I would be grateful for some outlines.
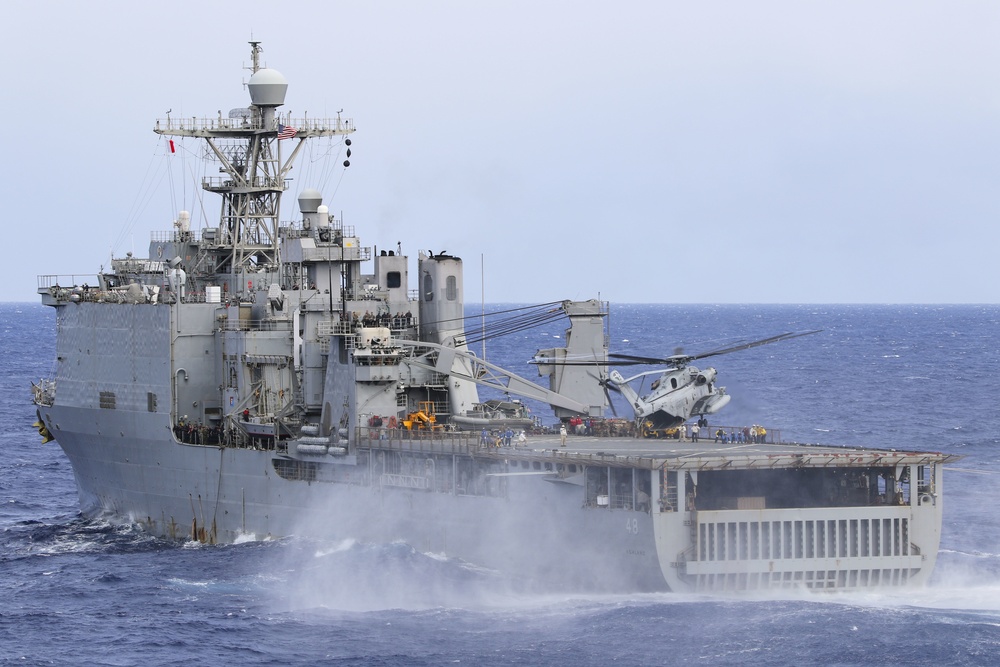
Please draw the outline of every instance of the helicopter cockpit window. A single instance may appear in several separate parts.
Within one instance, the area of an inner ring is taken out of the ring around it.
[[[671,381],[671,387],[672,389],[676,389],[677,387],[677,379],[675,378],[671,378],[670,383]]]

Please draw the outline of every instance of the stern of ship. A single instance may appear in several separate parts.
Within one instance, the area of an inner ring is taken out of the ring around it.
[[[933,570],[939,547],[942,517],[942,455],[900,454],[901,460],[885,467],[871,455],[854,456],[848,465],[818,465],[803,474],[803,460],[796,467],[784,467],[774,460],[762,475],[753,468],[725,471],[688,469],[663,471],[659,506],[654,510],[654,530],[661,571],[672,590],[713,592],[792,588],[827,590],[909,586],[925,583]],[[797,490],[802,492],[800,506],[793,506],[788,497]]]

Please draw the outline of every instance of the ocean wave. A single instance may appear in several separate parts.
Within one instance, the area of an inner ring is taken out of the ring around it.
[[[7,560],[32,557],[47,557],[68,554],[127,554],[168,548],[170,543],[152,536],[134,526],[97,520],[89,520],[78,517],[55,523],[46,523],[39,521],[23,521],[4,530],[0,539],[4,549],[0,560]]]

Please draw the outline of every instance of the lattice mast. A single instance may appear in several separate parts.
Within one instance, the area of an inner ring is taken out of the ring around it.
[[[161,135],[202,138],[221,166],[222,177],[204,177],[203,189],[221,194],[223,201],[216,244],[221,255],[218,268],[223,271],[228,267],[234,276],[264,267],[278,270],[278,227],[281,193],[288,188],[285,179],[307,138],[351,134],[354,130],[351,120],[314,120],[281,118],[276,109],[283,105],[288,84],[285,78],[276,70],[260,66],[261,43],[251,41],[251,76],[247,84],[252,99],[249,108],[232,110],[227,118],[190,119],[158,121],[153,131]],[[281,158],[281,139],[298,139],[287,158]]]

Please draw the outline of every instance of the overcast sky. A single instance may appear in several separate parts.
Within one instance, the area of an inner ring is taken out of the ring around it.
[[[356,228],[365,246],[402,247],[415,263],[417,249],[446,250],[465,259],[467,301],[479,302],[482,281],[487,302],[531,302],[599,297],[617,302],[693,303],[997,303],[1000,243],[1000,3],[992,2],[495,2],[15,2],[5,5],[0,54],[8,74],[2,108],[4,228],[8,234],[0,301],[35,301],[37,274],[95,274],[113,253],[146,255],[151,231],[169,230],[179,208],[191,208],[195,227],[218,224],[219,199],[194,185],[196,166],[168,156],[152,124],[166,114],[205,117],[246,105],[250,37],[263,43],[264,61],[290,81],[285,110],[317,117],[342,113],[356,122],[350,169],[337,169],[323,184],[301,182],[313,172],[298,169],[281,216],[290,220],[299,188],[322,186],[329,207]]]

